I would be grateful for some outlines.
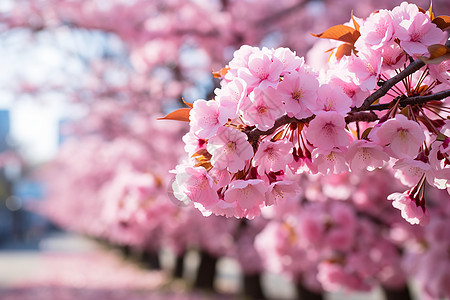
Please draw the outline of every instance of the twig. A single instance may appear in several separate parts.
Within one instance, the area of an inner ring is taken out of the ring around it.
[[[252,144],[258,140],[260,136],[266,136],[271,134],[275,132],[275,130],[284,125],[295,122],[304,123],[311,121],[314,117],[311,117],[303,119],[298,119],[294,117],[289,117],[285,115],[276,120],[273,127],[267,130],[263,131],[253,127],[249,130],[243,132],[246,133],[248,137],[248,141]]]
[[[385,95],[395,84],[401,81],[421,68],[426,65],[421,59],[417,59],[410,64],[402,71],[393,77],[383,83],[383,85],[376,91],[365,99],[362,106],[353,110],[354,111],[363,111],[368,110],[369,106],[373,103],[378,99]],[[448,39],[446,43],[447,46],[450,46],[450,39]]]
[[[423,104],[432,101],[437,100],[441,100],[450,97],[450,89],[448,90],[442,91],[434,94],[423,96],[418,96],[408,97],[403,99],[399,101],[399,106],[413,105],[418,104]],[[369,106],[366,110],[373,111],[375,110],[380,111],[388,109],[390,107],[390,103],[385,103],[387,104],[381,104]]]
[[[290,14],[294,13],[296,11],[295,10],[303,8],[303,6],[309,1],[299,1],[299,2],[287,8],[283,9],[257,21],[255,25],[258,26],[266,25],[269,23],[271,23],[283,18]]]
[[[377,120],[378,120],[378,116],[373,112],[350,112],[345,118],[345,120],[347,124],[353,122],[361,121],[368,122],[373,122]]]
[[[424,61],[417,59],[412,63],[408,65],[405,69],[393,77],[383,83],[381,87],[365,99],[361,107],[353,109],[353,111],[364,111],[368,109],[372,103],[383,96],[396,84],[411,74],[415,72],[425,65]]]

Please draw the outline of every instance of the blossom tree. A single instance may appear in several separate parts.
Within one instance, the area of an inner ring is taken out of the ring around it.
[[[316,36],[336,40],[327,67],[319,74],[288,48],[271,49],[243,46],[236,52],[226,68],[220,71],[221,87],[215,90],[216,97],[213,101],[197,100],[191,108],[169,114],[166,119],[190,118],[190,131],[185,140],[188,145],[200,145],[176,171],[177,179],[173,185],[180,200],[193,202],[205,215],[212,214],[253,218],[261,213],[261,208],[276,203],[272,199],[283,198],[296,188],[288,179],[291,174],[337,174],[352,171],[371,170],[382,167],[395,169],[398,178],[410,188],[402,193],[393,193],[387,197],[409,223],[426,225],[429,221],[429,214],[425,203],[424,190],[426,182],[437,189],[448,189],[449,174],[447,148],[448,141],[447,98],[450,94],[447,68],[449,45],[445,44],[448,16],[435,17],[432,10],[424,11],[415,5],[404,2],[392,10],[376,11],[365,20],[352,17],[350,25],[337,25]]]

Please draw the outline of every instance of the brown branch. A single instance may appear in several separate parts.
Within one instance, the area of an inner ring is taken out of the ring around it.
[[[311,121],[314,117],[311,117],[303,119],[298,119],[294,117],[289,117],[285,115],[276,120],[274,124],[270,129],[263,131],[253,127],[246,131],[243,132],[247,134],[248,140],[249,142],[253,144],[258,141],[259,137],[261,136],[265,136],[269,135],[273,133],[280,127],[287,124],[295,122],[304,123]]]
[[[355,111],[363,111],[368,110],[371,104],[375,102],[375,101],[383,96],[396,84],[410,75],[414,73],[424,66],[426,65],[421,59],[417,59],[410,64],[402,71],[393,77],[388,80],[384,82],[382,86],[372,94],[365,99],[361,107],[352,109]],[[448,39],[446,43],[447,46],[450,46],[450,39]]]
[[[448,90],[442,91],[434,94],[423,96],[418,96],[408,97],[404,98],[399,101],[399,106],[403,107],[407,105],[411,105],[422,104],[432,101],[441,100],[450,97],[450,89]],[[390,107],[391,103],[387,103],[385,104],[373,105],[368,107],[367,110],[373,111],[375,110],[380,111],[388,109]]]
[[[267,25],[267,23],[272,23],[277,21],[295,12],[295,10],[303,8],[306,3],[308,3],[308,1],[304,1],[300,0],[299,2],[289,7],[276,12],[266,17],[259,20],[255,23],[256,26]]]
[[[378,116],[373,112],[350,112],[345,118],[345,120],[347,124],[353,122],[361,121],[368,122],[373,122],[378,120]]]
[[[364,111],[368,109],[372,103],[383,96],[396,84],[411,74],[417,71],[426,64],[421,60],[417,59],[406,67],[405,69],[393,77],[383,83],[381,87],[365,99],[361,107],[352,109],[355,111]]]

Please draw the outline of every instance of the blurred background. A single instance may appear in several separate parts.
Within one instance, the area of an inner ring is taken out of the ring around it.
[[[272,269],[264,253],[282,233],[268,234],[270,218],[247,222],[216,217],[203,217],[198,211],[179,205],[170,194],[171,171],[184,156],[182,137],[188,129],[185,123],[155,120],[183,105],[182,100],[211,99],[220,82],[210,74],[223,68],[242,45],[273,48],[288,47],[314,65],[314,61],[323,59],[327,44],[312,46],[318,41],[309,33],[319,33],[331,26],[350,21],[350,13],[362,18],[379,9],[391,9],[402,1],[237,0],[0,0],[0,156],[0,299],[235,299],[239,298],[310,299],[405,299],[405,271],[375,271],[364,278],[364,282],[350,283],[350,278],[337,291],[326,287],[315,279],[319,258],[305,258],[305,253],[292,251],[273,256],[279,266]],[[409,258],[396,243],[417,242],[423,232],[413,233],[391,223],[385,228],[378,224],[377,231],[397,229],[396,241],[386,239],[398,253],[391,266]],[[313,179],[314,193],[330,197],[327,187],[340,185]],[[359,207],[349,200],[357,187],[352,183],[351,192],[341,190],[355,219],[360,218]],[[449,15],[450,6],[447,0],[434,0],[435,15]],[[277,230],[292,231],[287,216]],[[301,259],[309,260],[315,267],[294,266]],[[426,9],[431,5],[428,1],[415,1],[417,5]],[[378,199],[385,197],[394,186],[389,186],[384,193],[373,196]],[[421,292],[419,286],[413,285],[411,297]],[[450,284],[448,271],[439,281]],[[355,182],[353,178],[339,178],[339,182]]]

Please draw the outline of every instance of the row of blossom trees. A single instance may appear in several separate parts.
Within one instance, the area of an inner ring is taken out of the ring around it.
[[[74,55],[85,64],[86,75],[63,85],[30,87],[19,83],[17,92],[45,93],[50,88],[64,92],[76,104],[87,109],[86,116],[65,129],[72,137],[64,143],[56,159],[41,173],[48,186],[48,197],[41,211],[64,228],[151,253],[168,246],[181,258],[188,249],[195,247],[214,264],[218,257],[235,257],[240,263],[250,296],[263,298],[258,276],[266,271],[284,274],[298,286],[299,297],[320,299],[325,291],[366,291],[381,285],[391,299],[408,298],[407,280],[416,280],[424,295],[431,298],[448,297],[450,233],[448,223],[450,209],[448,192],[448,96],[449,64],[446,44],[448,20],[445,1],[434,1],[437,15],[406,2],[394,8],[391,1],[362,2],[344,1],[201,1],[103,1],[35,0],[14,2],[8,11],[0,16],[3,32],[8,33],[27,31],[34,37],[47,34],[74,36],[87,33],[86,43],[97,43],[106,50],[99,55],[87,55],[81,50]],[[188,105],[165,118],[190,120],[189,128],[182,123],[155,120],[175,108],[183,106],[183,95]],[[110,39],[119,44],[118,51],[108,51]],[[253,220],[200,215],[214,214]],[[305,60],[296,54],[304,54],[314,43]],[[348,17],[352,8],[355,14],[368,18]],[[185,154],[188,159],[175,168]],[[409,225],[429,222],[425,227]],[[327,27],[348,21],[345,26]],[[317,38],[310,33],[324,32]],[[401,213],[393,209],[388,197]]]

